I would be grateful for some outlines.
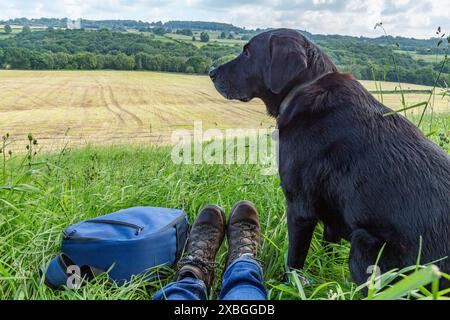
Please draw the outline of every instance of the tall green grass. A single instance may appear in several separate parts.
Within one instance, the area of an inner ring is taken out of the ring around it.
[[[154,293],[172,278],[173,271],[169,271],[169,277],[151,284],[138,277],[124,287],[109,283],[106,276],[100,277],[78,290],[53,291],[43,284],[43,273],[49,261],[58,252],[63,228],[81,220],[105,214],[131,206],[157,206],[181,208],[187,212],[191,221],[195,220],[197,213],[205,204],[214,203],[222,206],[228,211],[238,200],[245,199],[253,201],[259,209],[262,231],[262,241],[260,255],[264,268],[264,278],[271,299],[362,299],[367,298],[351,280],[347,264],[350,244],[343,242],[339,245],[334,245],[331,254],[322,247],[322,226],[317,227],[304,270],[290,271],[285,265],[287,250],[287,232],[284,197],[280,187],[278,176],[262,176],[259,165],[176,165],[171,162],[169,147],[88,147],[72,150],[67,148],[58,153],[41,155],[33,153],[39,144],[30,136],[28,147],[21,155],[9,154],[11,138],[5,136],[0,149],[2,153],[0,176],[0,299],[151,299]],[[425,285],[434,283],[442,276],[432,267],[413,267],[405,270],[393,270],[372,280],[380,284],[380,288],[369,291],[369,299],[392,298],[441,298],[447,292],[439,292],[435,286],[426,290]],[[221,271],[225,262],[226,248],[225,243],[217,257],[219,265],[211,297],[216,297],[220,288]],[[392,281],[417,268],[416,272],[394,286]],[[434,121],[434,125],[444,124],[449,117],[443,116]]]

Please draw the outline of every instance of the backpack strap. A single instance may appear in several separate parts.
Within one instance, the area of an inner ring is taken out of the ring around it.
[[[70,261],[70,258],[60,253],[58,256],[52,259],[47,269],[45,276],[45,284],[51,288],[56,290],[57,289],[64,285],[66,285],[68,280],[71,275],[67,273],[68,266],[65,261]]]
[[[45,284],[51,288],[55,290],[60,289],[63,285],[68,285],[68,281],[70,277],[78,277],[80,280],[84,278],[90,279],[105,272],[104,270],[97,268],[89,266],[81,266],[79,270],[80,274],[75,274],[70,268],[70,266],[77,266],[70,257],[65,254],[61,253],[56,257],[52,259],[47,269],[45,276]]]

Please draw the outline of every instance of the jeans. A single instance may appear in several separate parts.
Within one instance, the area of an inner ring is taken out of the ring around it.
[[[242,256],[231,263],[228,267],[224,274],[222,288],[219,296],[219,300],[267,300],[267,293],[263,283],[263,272],[259,263],[250,257],[246,256]],[[207,300],[207,289],[203,281],[193,277],[187,277],[175,282],[171,283],[156,293],[153,300]]]

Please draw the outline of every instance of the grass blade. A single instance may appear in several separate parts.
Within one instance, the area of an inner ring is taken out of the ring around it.
[[[439,270],[436,266],[432,265],[413,273],[413,274],[400,281],[388,289],[374,297],[374,300],[392,300],[399,299],[410,293],[412,291],[417,289],[421,286],[425,286],[430,284],[438,280],[442,276]]]

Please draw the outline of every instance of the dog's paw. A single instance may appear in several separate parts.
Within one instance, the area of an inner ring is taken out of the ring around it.
[[[300,283],[302,287],[303,286],[307,286],[311,284],[310,280],[305,276],[300,274],[299,272],[301,272],[299,270],[291,269],[291,270],[285,273],[285,280],[292,283]]]

